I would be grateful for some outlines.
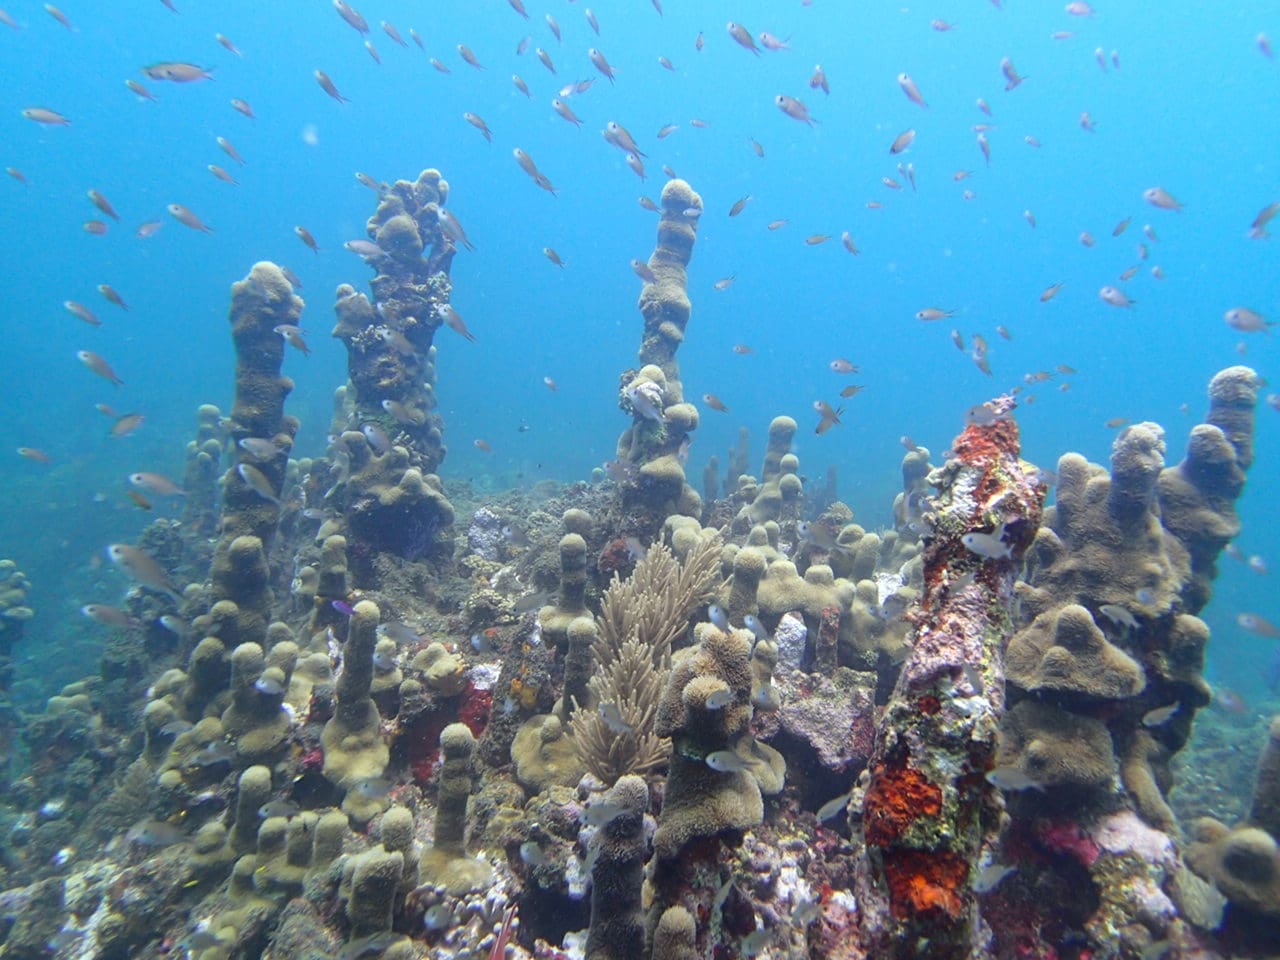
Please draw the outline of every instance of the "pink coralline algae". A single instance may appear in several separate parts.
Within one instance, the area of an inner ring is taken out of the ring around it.
[[[1043,847],[1054,853],[1070,856],[1086,867],[1093,866],[1101,853],[1101,847],[1076,822],[1067,820],[1043,820],[1036,825],[1037,838]]]

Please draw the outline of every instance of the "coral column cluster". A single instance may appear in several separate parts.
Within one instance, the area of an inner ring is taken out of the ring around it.
[[[1038,787],[1007,797],[1012,818],[1005,837],[1016,864],[1047,860],[1051,869],[1039,871],[1036,895],[1018,877],[1001,887],[992,917],[1049,915],[1045,891],[1073,906],[1068,920],[1086,932],[1093,949],[1141,948],[1176,933],[1178,913],[1207,929],[1216,925],[1215,913],[1201,908],[1204,887],[1186,874],[1177,852],[1181,832],[1164,794],[1171,782],[1170,761],[1189,739],[1195,714],[1212,699],[1203,675],[1209,628],[1197,615],[1208,600],[1217,556],[1242,527],[1234,509],[1252,461],[1252,435],[1259,378],[1245,366],[1220,371],[1209,384],[1206,421],[1192,428],[1183,462],[1165,466],[1165,432],[1155,423],[1134,424],[1115,438],[1109,472],[1072,453],[1059,459],[1057,501],[1028,552],[1026,582],[1018,585],[1022,624],[1008,647],[1009,710],[998,762]],[[999,941],[1011,943],[1015,931],[996,928]]]

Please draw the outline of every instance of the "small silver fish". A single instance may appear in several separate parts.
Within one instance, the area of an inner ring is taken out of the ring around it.
[[[171,614],[167,614],[159,617],[157,622],[167,630],[180,637],[185,635],[187,628],[187,624],[180,618]]]
[[[378,454],[385,454],[392,449],[392,442],[384,429],[373,423],[362,424],[361,430],[370,446]]]
[[[553,595],[551,591],[535,591],[519,598],[512,606],[515,613],[524,613],[539,609],[544,606],[551,600]]]
[[[429,930],[436,931],[443,930],[449,927],[454,921],[454,914],[451,907],[442,903],[429,908],[426,912],[423,919],[424,927]]]
[[[817,900],[810,899],[803,899],[797,903],[792,913],[792,919],[800,927],[806,927],[819,917],[821,913],[821,907]]]
[[[993,769],[988,772],[985,777],[988,783],[1004,791],[1020,791],[1032,789],[1044,792],[1044,786],[1015,767],[1007,766]]]
[[[535,868],[544,864],[548,861],[542,848],[537,842],[530,840],[521,844],[519,850],[521,859],[527,866]]]
[[[381,404],[384,410],[388,413],[399,423],[409,425],[420,425],[426,422],[427,416],[424,412],[405,403],[388,398],[383,400]]]
[[[722,909],[730,894],[734,886],[732,874],[717,889],[712,901],[711,910],[712,914],[722,913]]]
[[[194,956],[202,951],[225,946],[222,940],[206,927],[200,925],[189,934],[178,941],[177,946],[185,950],[189,956]]]
[[[266,438],[244,437],[237,441],[237,445],[249,455],[258,460],[267,460],[273,458],[279,453],[279,449],[274,442]]]
[[[1179,701],[1172,704],[1153,709],[1143,715],[1142,720],[1143,725],[1150,728],[1161,726],[1171,719],[1179,710],[1181,705]]]
[[[390,792],[392,785],[390,781],[379,777],[368,777],[357,780],[352,789],[362,798],[370,800],[380,800],[386,798]]]
[[[209,767],[224,763],[230,763],[236,756],[236,750],[232,745],[224,741],[219,741],[207,745],[193,756],[191,760],[192,765],[199,767]]]
[[[619,734],[632,732],[634,728],[622,716],[618,704],[612,701],[601,702],[598,710],[607,727],[613,732]]]
[[[708,754],[705,759],[706,765],[712,769],[724,773],[740,772],[747,769],[747,764],[745,760],[731,750],[720,750]]]
[[[743,617],[743,623],[745,628],[751,631],[757,640],[766,640],[770,639],[768,631],[757,617],[751,614],[748,614]]]
[[[262,675],[254,683],[254,688],[261,693],[268,696],[279,696],[285,692],[285,685],[273,676]]]
[[[175,588],[158,562],[145,552],[127,544],[111,544],[107,549],[108,558],[126,572],[128,576],[146,586],[169,595],[175,600],[181,599]]]
[[[766,928],[761,928],[748,935],[741,941],[741,952],[744,957],[751,958],[760,954],[774,939],[773,931]]]
[[[116,607],[100,604],[89,604],[81,607],[81,613],[86,617],[104,625],[122,629],[126,629],[134,623],[133,619],[129,613]]]
[[[719,710],[731,703],[734,699],[734,692],[726,688],[715,691],[705,699],[705,707],[710,710]]]
[[[835,535],[823,524],[814,522],[802,521],[796,525],[797,534],[808,544],[828,553],[845,553],[850,552],[848,547],[838,543]]]
[[[776,693],[776,688],[770,683],[753,690],[750,702],[754,708],[770,712],[778,709],[779,704]]]
[[[647,419],[662,424],[665,420],[665,414],[657,405],[651,394],[661,395],[655,384],[652,389],[646,390],[644,383],[638,383],[627,387],[624,392],[631,404],[633,411],[643,419]]]
[[[977,571],[976,568],[963,574],[954,581],[947,584],[948,593],[952,595],[958,594],[974,583]]]
[[[350,941],[337,953],[335,960],[357,960],[374,954],[381,955],[393,944],[402,939],[402,936],[393,932],[380,932]]]
[[[984,690],[984,685],[981,674],[975,666],[970,663],[966,663],[962,669],[962,676],[969,686],[974,695],[981,695]]]
[[[378,636],[391,639],[399,645],[414,643],[419,639],[419,633],[403,622],[386,622],[379,625],[376,630]]]
[[[294,802],[284,799],[276,799],[262,805],[258,810],[258,816],[265,819],[274,818],[291,818],[297,816],[301,813],[301,808]]]
[[[966,413],[966,423],[972,426],[989,427],[998,422],[1011,419],[1011,414],[1007,412],[997,412],[988,402],[970,407]]]
[[[399,331],[383,326],[378,326],[375,331],[383,342],[401,356],[411,356],[416,354],[416,349],[404,334]]]
[[[237,473],[248,487],[254,491],[261,498],[279,507],[281,502],[274,492],[268,479],[258,468],[246,463],[239,463],[236,468]]]
[[[604,801],[597,801],[589,804],[582,815],[581,819],[587,825],[599,827],[610,822],[627,811],[625,806]]]
[[[976,877],[973,884],[974,892],[978,894],[986,894],[996,889],[1005,878],[1016,871],[1016,866],[998,863],[992,863],[981,870]]]
[[[354,240],[346,241],[343,245],[345,249],[362,257],[369,258],[377,258],[386,256],[386,251],[374,242],[362,239],[356,239]]]
[[[1139,629],[1139,623],[1130,611],[1123,607],[1115,604],[1102,604],[1099,608],[1099,612],[1110,621],[1129,630],[1135,630]]]
[[[1003,538],[1006,528],[1006,524],[1001,524],[994,532],[989,534],[984,532],[976,531],[968,533],[962,536],[961,540],[965,547],[974,553],[986,559],[1004,559],[1012,557],[1012,547],[1004,542]]]
[[[153,819],[145,819],[133,825],[126,834],[126,840],[143,846],[158,847],[170,846],[186,839],[185,833],[179,828],[165,821]]]
[[[708,620],[719,629],[723,631],[729,629],[729,622],[727,614],[721,606],[717,604],[713,604],[708,607]]]

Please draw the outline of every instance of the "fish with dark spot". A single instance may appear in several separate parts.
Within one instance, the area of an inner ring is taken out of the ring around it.
[[[291,818],[297,816],[301,813],[301,808],[294,802],[283,799],[276,799],[262,805],[258,810],[258,816],[265,819],[274,818]]]
[[[126,839],[131,843],[153,847],[166,847],[186,840],[186,834],[178,827],[166,821],[154,819],[145,819],[133,825],[126,834]]]

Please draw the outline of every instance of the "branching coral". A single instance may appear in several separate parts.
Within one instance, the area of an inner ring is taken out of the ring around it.
[[[571,717],[571,728],[580,758],[591,773],[609,785],[627,773],[644,773],[664,763],[668,744],[653,731],[657,706],[669,672],[672,643],[685,631],[690,614],[712,594],[718,575],[721,548],[717,538],[709,536],[692,547],[681,565],[665,545],[654,545],[626,581],[615,577],[603,596],[599,636],[592,647],[598,668],[588,684],[591,703],[581,704]],[[621,723],[609,723],[598,707],[615,704]]]

